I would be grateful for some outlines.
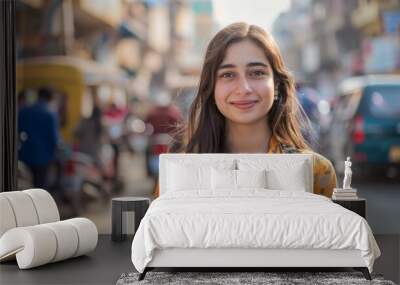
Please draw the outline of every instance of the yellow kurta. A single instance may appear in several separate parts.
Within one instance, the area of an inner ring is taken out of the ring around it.
[[[313,168],[314,178],[313,193],[323,195],[330,198],[332,195],[333,190],[337,185],[337,179],[335,170],[332,164],[328,159],[321,155],[310,150],[298,150],[298,153],[311,154],[313,155]],[[273,135],[270,141],[268,153],[285,153],[281,148],[281,146],[277,140]]]
[[[314,167],[313,171],[314,175],[313,193],[323,195],[330,198],[332,195],[333,190],[337,185],[337,179],[336,175],[335,170],[332,164],[328,159],[321,155],[317,153],[313,152],[309,150],[298,150],[297,153],[307,153],[313,155],[313,162]],[[272,136],[269,144],[269,148],[267,153],[283,153],[285,152],[282,147],[274,136]],[[157,181],[155,188],[153,193],[155,197],[159,197],[159,186]]]

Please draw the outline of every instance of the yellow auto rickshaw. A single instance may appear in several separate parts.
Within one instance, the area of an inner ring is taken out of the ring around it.
[[[62,56],[53,56],[51,57],[42,57],[20,60],[17,64],[17,95],[22,91],[29,91],[30,97],[26,99],[29,104],[35,102],[35,90],[44,87],[49,87],[56,92],[57,109],[60,119],[61,134],[66,143],[73,143],[73,131],[82,116],[86,116],[91,113],[93,102],[93,95],[97,94],[101,102],[108,102],[112,100],[121,105],[125,105],[127,101],[127,92],[128,80],[118,68],[107,67],[95,62],[74,57]]]

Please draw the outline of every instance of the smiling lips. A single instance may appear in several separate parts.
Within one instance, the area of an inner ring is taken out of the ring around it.
[[[258,101],[256,100],[237,100],[239,101],[234,101],[230,103],[236,108],[244,110],[245,109],[249,109],[253,107]]]

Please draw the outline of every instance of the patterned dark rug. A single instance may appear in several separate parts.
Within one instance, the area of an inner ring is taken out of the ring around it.
[[[132,273],[122,274],[116,283],[117,285],[150,284],[155,284],[159,285],[168,284],[176,285],[197,284],[211,284],[215,285],[220,284],[224,285],[241,284],[262,284],[275,285],[320,284],[334,285],[357,284],[363,284],[396,285],[392,281],[384,280],[381,275],[372,274],[373,281],[366,280],[361,272],[156,272],[152,271],[147,273],[144,280],[138,281],[139,273]]]

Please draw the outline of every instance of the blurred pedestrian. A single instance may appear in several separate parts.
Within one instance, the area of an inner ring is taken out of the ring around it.
[[[20,90],[22,91],[18,92],[17,99],[17,104],[18,110],[22,109],[27,103],[27,90]]]
[[[102,112],[99,106],[97,97],[94,97],[94,104],[91,115],[89,117],[81,119],[74,131],[74,135],[78,142],[77,150],[83,153],[88,155],[94,162],[97,168],[103,173],[103,166],[101,160],[101,152],[102,140],[104,129],[102,123]]]
[[[182,119],[182,114],[178,107],[172,104],[170,96],[166,93],[162,93],[155,99],[155,104],[149,111],[146,118],[145,122],[151,124],[153,128],[153,135],[160,134],[168,134],[172,132],[175,128],[177,124],[181,123]]]
[[[128,112],[127,108],[118,105],[114,102],[111,101],[106,108],[103,113],[104,120],[108,130],[108,135],[112,149],[114,154],[113,159],[113,172],[112,179],[115,186],[114,189],[119,190],[120,186],[119,175],[119,162],[121,150],[121,146],[123,139],[123,126],[125,118]]]
[[[43,87],[38,90],[38,100],[32,105],[28,105],[21,108],[18,115],[18,128],[20,144],[19,155],[19,160],[25,163],[32,173],[34,188],[43,188],[49,190],[48,177],[49,167],[55,158],[57,146],[59,142],[59,131],[58,118],[57,114],[49,110],[49,105],[54,98],[54,94],[52,90],[46,87]]]
[[[108,123],[118,123],[122,121],[125,117],[128,111],[127,108],[122,107],[117,105],[116,103],[111,101],[105,109],[103,113],[103,114],[105,118]]]

